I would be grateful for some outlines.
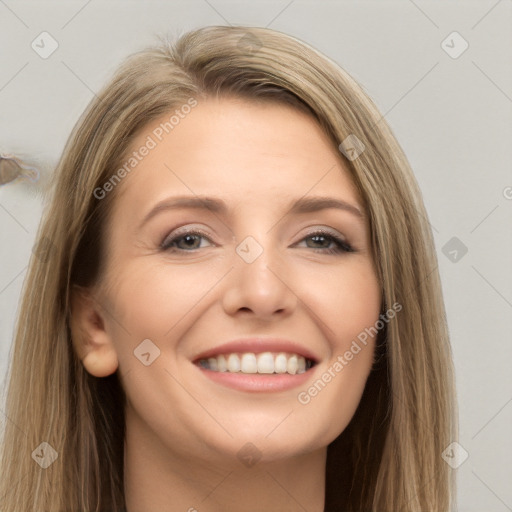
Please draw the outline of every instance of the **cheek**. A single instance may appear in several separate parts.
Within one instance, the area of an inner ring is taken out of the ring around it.
[[[324,289],[323,298],[319,291],[315,292],[317,304],[326,328],[324,333],[329,340],[333,352],[344,352],[349,347],[352,340],[357,338],[359,334],[364,333],[366,328],[372,326],[377,322],[381,309],[381,292],[377,277],[370,263],[364,260],[360,260],[340,267],[339,271],[329,275]]]
[[[139,267],[133,266],[122,271],[116,277],[117,286],[115,287],[116,303],[120,315],[125,323],[124,336],[129,332],[132,340],[151,338],[169,341],[172,330],[179,331],[180,324],[218,280],[215,271],[204,273],[193,272],[186,269],[173,268],[164,264],[159,264],[148,267]]]
[[[345,378],[350,379],[356,394],[361,393],[372,365],[376,339],[378,333],[375,329],[381,309],[381,290],[376,276],[372,268],[368,263],[350,274],[347,278],[345,290],[338,301],[339,307],[337,313],[333,313],[334,322],[332,330],[340,335],[332,342],[333,352],[331,360],[337,362],[336,369],[345,374]]]
[[[337,287],[330,287],[321,310],[324,323],[324,335],[329,340],[330,350],[328,360],[324,361],[319,368],[315,379],[308,388],[300,389],[296,399],[305,414],[326,418],[324,438],[329,442],[342,432],[353,417],[361,398],[367,379],[372,367],[376,339],[378,334],[375,330],[381,309],[381,292],[378,280],[371,265],[365,263],[341,269],[337,276],[332,275],[332,281],[337,283]]]

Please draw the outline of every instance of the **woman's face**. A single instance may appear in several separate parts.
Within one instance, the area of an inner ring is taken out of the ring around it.
[[[288,106],[224,98],[201,101],[166,132],[160,124],[169,121],[170,113],[147,127],[133,142],[129,157],[136,150],[138,163],[120,183],[107,231],[107,269],[97,298],[103,307],[104,341],[92,350],[103,355],[90,371],[102,376],[118,369],[127,398],[126,427],[156,451],[218,461],[246,457],[270,461],[322,449],[343,431],[355,412],[372,365],[375,337],[358,342],[358,336],[377,322],[380,310],[380,290],[372,262],[369,231],[362,205],[338,151],[312,119]],[[314,360],[314,367],[303,372],[307,359]],[[258,369],[263,373],[236,372],[239,364],[248,372]],[[313,202],[322,199],[334,202],[325,205]],[[187,198],[187,204],[176,202],[177,198]]]

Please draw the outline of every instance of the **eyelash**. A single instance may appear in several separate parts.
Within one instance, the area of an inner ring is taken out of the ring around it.
[[[335,235],[325,230],[318,230],[309,234],[300,241],[317,236],[321,236],[325,238],[330,239],[336,244],[336,248],[313,248],[313,251],[324,254],[338,254],[355,252],[351,245]],[[188,236],[201,236],[211,241],[205,233],[199,230],[191,230],[179,234],[170,239],[166,238],[161,245],[161,249],[168,252],[175,252],[179,251],[186,252],[192,252],[198,249],[187,250],[170,247],[179,240]]]

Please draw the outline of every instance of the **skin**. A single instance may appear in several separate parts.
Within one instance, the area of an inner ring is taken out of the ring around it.
[[[324,511],[326,448],[346,427],[355,412],[372,365],[375,338],[369,337],[367,345],[306,405],[296,398],[331,367],[365,328],[374,325],[380,315],[380,291],[372,259],[368,222],[346,211],[332,208],[309,213],[285,215],[290,202],[305,196],[331,196],[364,209],[339,152],[312,118],[288,106],[229,98],[203,100],[122,180],[108,226],[106,271],[99,286],[73,298],[74,327],[82,333],[74,342],[84,365],[91,374],[101,378],[118,370],[127,397],[125,455],[125,492],[128,512],[221,511]],[[251,393],[226,388],[205,378],[191,362],[198,353],[233,339],[258,335],[290,338],[310,348],[321,360],[305,386],[276,393]],[[161,211],[140,228],[144,216],[161,200],[178,195],[212,196],[226,201],[229,209],[226,215],[205,210],[182,209]],[[158,246],[179,228],[200,228],[208,237],[174,241],[175,253]],[[328,254],[325,249],[336,247],[334,240],[311,238],[318,228],[329,229],[350,244],[356,251]],[[262,255],[247,264],[234,249],[249,235],[264,249]],[[147,338],[159,348],[161,354],[146,367],[133,352]],[[132,142],[132,150],[139,148],[167,116],[147,126]],[[236,455],[248,442],[260,460],[250,467]]]

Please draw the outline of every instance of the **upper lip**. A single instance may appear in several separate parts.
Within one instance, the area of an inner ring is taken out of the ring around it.
[[[204,351],[195,356],[193,360],[194,362],[211,357],[215,357],[222,354],[239,353],[253,353],[258,354],[264,352],[284,352],[297,354],[311,360],[315,363],[319,362],[319,358],[307,348],[296,342],[280,338],[270,338],[255,337],[251,338],[246,338],[236,339]]]

